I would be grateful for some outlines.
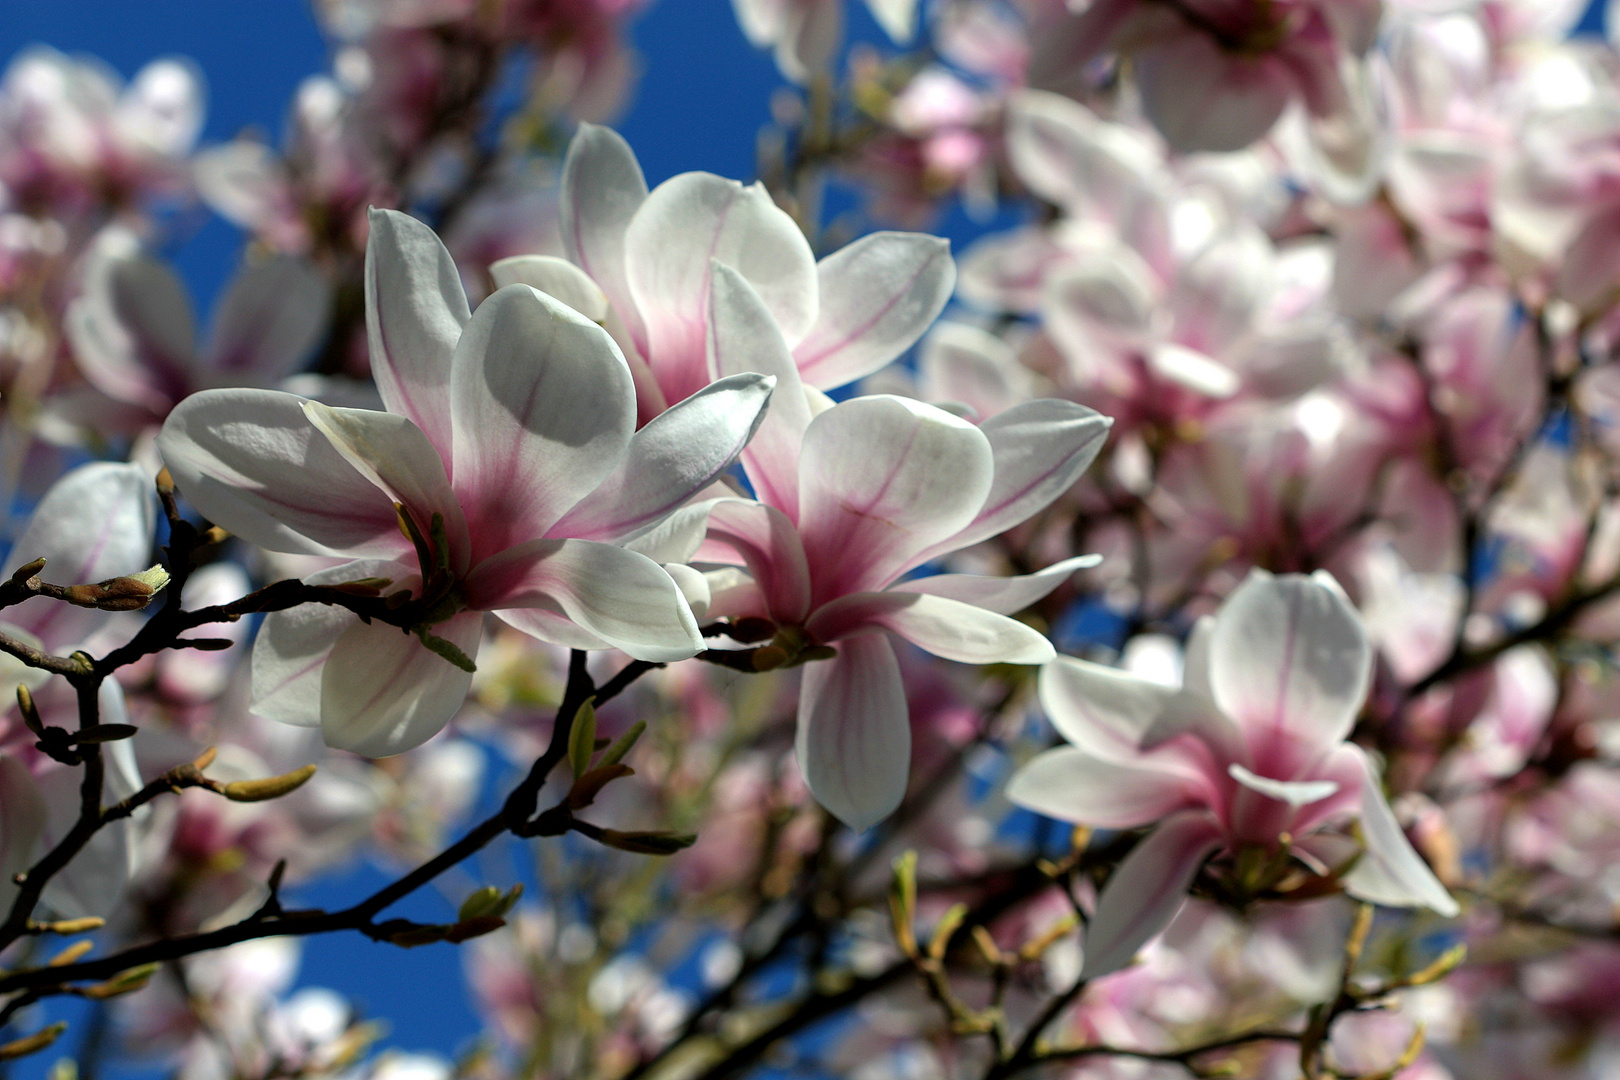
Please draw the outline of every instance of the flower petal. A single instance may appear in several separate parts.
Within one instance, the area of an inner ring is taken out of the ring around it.
[[[400,533],[392,502],[346,460],[303,414],[303,398],[269,390],[221,389],[193,394],[172,411],[156,442],[180,492],[210,521],[268,550],[305,554],[394,556],[410,546]]]
[[[567,151],[558,201],[563,247],[569,258],[595,281],[613,304],[634,341],[645,349],[645,331],[631,296],[625,269],[625,232],[633,216],[647,199],[648,189],[641,169],[628,143],[612,129],[588,123],[581,123]]]
[[[792,352],[805,383],[827,391],[865,376],[888,364],[915,343],[941,312],[954,287],[956,275],[947,240],[918,233],[882,232],[862,237],[818,263],[819,303],[815,322]]]
[[[889,592],[915,592],[945,597],[1004,615],[1012,615],[1024,610],[1051,593],[1076,572],[1098,565],[1101,561],[1101,555],[1085,555],[1064,560],[1033,574],[1005,577],[958,574],[941,574],[902,582],[890,587]]]
[[[923,593],[865,592],[843,596],[817,609],[806,623],[806,630],[817,643],[837,642],[875,625],[888,629],[926,651],[949,660],[973,664],[998,663],[1044,664],[1056,655],[1047,639],[1027,624],[960,601]]]
[[[490,266],[489,271],[497,288],[513,284],[526,284],[562,302],[594,322],[603,323],[609,309],[609,300],[598,284],[574,264],[554,256],[524,255],[501,259]]]
[[[740,500],[717,500],[710,509],[707,546],[721,547],[719,552],[699,551],[698,556],[706,561],[727,561],[726,556],[733,553],[742,559],[766,600],[770,616],[780,622],[794,624],[801,622],[809,612],[811,582],[808,566],[800,538],[791,521],[776,507]]]
[[[1177,774],[1145,764],[1100,759],[1078,748],[1064,746],[1043,752],[1020,768],[1008,781],[1005,793],[1008,800],[1021,807],[1058,820],[1108,829],[1130,828],[1158,821],[1171,813],[1204,803],[1202,799],[1189,796],[1189,785]]]
[[[811,417],[797,368],[779,329],[760,296],[740,273],[721,263],[712,264],[707,345],[710,370],[719,377],[744,372],[759,372],[777,379],[770,407],[741,458],[756,497],[796,520],[798,512],[798,462],[800,447]]]
[[[748,373],[725,377],[659,415],[634,434],[615,471],[549,530],[553,536],[623,542],[646,532],[711,483],[737,459],[763,419],[775,382],[770,376]]]
[[[1086,931],[1083,979],[1099,978],[1128,966],[1141,947],[1169,924],[1186,899],[1186,890],[1205,859],[1222,844],[1221,830],[1212,817],[1204,811],[1185,811],[1166,819],[1135,847],[1107,880]]]
[[[841,641],[836,658],[805,665],[799,703],[796,754],[810,791],[821,805],[854,830],[861,831],[884,819],[898,806],[904,794],[910,767],[910,731],[905,694],[895,655],[883,634],[868,634]]]
[[[638,659],[664,663],[691,657],[704,647],[688,603],[670,576],[656,563],[642,555],[612,545],[583,540],[535,540],[507,549],[477,565],[464,583],[469,604],[480,609],[499,611],[505,622],[541,637],[551,621],[545,619],[527,620],[522,609],[537,609],[545,615],[564,617],[590,634]]]
[[[236,275],[219,303],[206,353],[207,363],[212,370],[268,381],[281,379],[299,370],[327,331],[332,289],[326,278],[304,259],[279,255],[246,264]]]
[[[1060,656],[1041,670],[1038,691],[1041,707],[1062,736],[1072,744],[1097,756],[1113,759],[1134,754],[1157,721],[1170,710],[1180,691],[1118,670],[1068,656]]]
[[[309,400],[302,405],[306,416],[346,460],[391,500],[409,509],[425,536],[431,535],[431,523],[436,515],[441,517],[447,534],[452,573],[465,573],[469,543],[466,523],[449,483],[441,457],[422,431],[410,420],[390,413],[331,407]]]
[[[65,326],[79,367],[94,385],[117,400],[139,404],[160,414],[194,388],[195,342],[194,318],[183,284],[169,267],[135,249],[136,241],[122,230],[103,231],[88,256],[83,292],[70,306]]]
[[[994,459],[994,479],[990,492],[970,525],[926,553],[929,557],[978,543],[1030,518],[1072,487],[1100,450],[1113,421],[1086,407],[1069,402],[1045,399],[1020,404],[984,422],[979,429],[989,441]]]
[[[977,428],[937,408],[897,397],[880,395],[843,401],[814,419],[806,431],[799,461],[800,514],[798,523],[809,564],[817,604],[844,594],[881,588],[923,560],[921,553],[958,534],[976,515],[991,490],[993,462],[990,445]]]
[[[669,400],[688,397],[708,382],[705,329],[712,261],[732,266],[756,289],[788,343],[798,341],[814,322],[818,290],[813,253],[794,220],[776,206],[761,185],[747,186],[706,173],[685,173],[655,188],[629,225],[625,238],[629,282],[637,307],[646,323],[648,360]]]
[[[1247,733],[1278,729],[1309,745],[1325,749],[1344,740],[1366,697],[1371,669],[1371,648],[1359,617],[1341,591],[1316,578],[1297,575],[1275,576],[1254,570],[1219,608],[1209,642],[1209,679],[1215,703]]]
[[[429,651],[418,639],[394,626],[355,621],[338,639],[330,651],[321,682],[321,726],[326,745],[371,757],[385,757],[415,748],[443,729],[463,705],[474,674]],[[471,610],[432,627],[430,632],[458,647],[467,657],[476,657],[482,635],[483,613]]]
[[[1259,775],[1234,761],[1228,765],[1228,774],[1245,788],[1296,808],[1302,807],[1327,799],[1339,791],[1339,784],[1332,780],[1300,781],[1285,781]]]
[[[520,283],[500,289],[482,303],[457,344],[451,398],[455,429],[451,482],[468,521],[476,559],[540,536],[616,469],[634,432],[635,400],[630,372],[617,346],[602,328],[555,299]]]
[[[1291,79],[1283,63],[1273,55],[1227,53],[1204,33],[1189,32],[1140,50],[1134,55],[1134,69],[1145,114],[1176,151],[1238,151],[1266,134],[1277,120],[1290,97]]]
[[[141,465],[96,462],[78,467],[57,480],[37,505],[27,527],[11,547],[10,562],[15,567],[41,557],[46,560],[45,580],[64,585],[95,582],[143,570],[152,564],[156,503],[151,477]],[[34,597],[4,612],[4,619],[36,637],[50,652],[78,647],[105,622],[105,614],[43,597]]]
[[[372,209],[365,263],[365,287],[368,337],[372,372],[388,411],[409,418],[420,427],[448,461],[451,444],[451,364],[458,341],[471,316],[457,267],[437,235],[423,223],[399,211]]]
[[[1345,877],[1346,891],[1358,898],[1389,906],[1425,906],[1445,917],[1455,917],[1461,909],[1408,841],[1383,794],[1381,782],[1371,761],[1359,747],[1347,743],[1339,752],[1359,758],[1365,778],[1361,793],[1360,821],[1366,850]]]

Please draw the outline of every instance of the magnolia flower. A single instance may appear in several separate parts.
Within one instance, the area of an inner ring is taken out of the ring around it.
[[[807,83],[812,76],[829,70],[842,44],[844,16],[843,0],[732,0],[740,27],[754,46],[773,48],[777,65],[782,74],[797,83]],[[916,0],[865,0],[870,13],[891,39],[898,44],[908,43],[912,37],[916,20]]]
[[[703,647],[689,605],[666,572],[646,556],[616,545],[643,535],[728,465],[753,431],[772,383],[754,374],[711,385],[637,432],[630,371],[608,334],[573,310],[522,284],[500,289],[470,315],[451,257],[429,229],[397,211],[373,211],[366,266],[367,315],[373,370],[387,412],[331,408],[274,390],[216,390],[193,395],[174,409],[158,441],[179,488],[210,519],[269,550],[354,557],[356,561],[310,576],[315,584],[384,578],[419,601],[418,642],[384,624],[359,622],[340,609],[310,605],[270,615],[254,648],[254,709],[274,719],[321,726],[328,744],[377,757],[410,749],[442,729],[467,693],[486,611],[547,642],[585,649],[616,647],[639,659],[660,662],[690,657]]]
[[[770,414],[741,460],[759,501],[719,500],[709,509],[709,543],[699,557],[746,565],[750,579],[714,596],[708,613],[769,618],[779,627],[778,644],[801,659],[831,646],[832,657],[805,667],[798,714],[797,755],[817,801],[858,830],[887,817],[904,795],[911,753],[906,694],[886,630],[944,659],[970,663],[1042,663],[1054,655],[1050,643],[1032,628],[1009,617],[1045,596],[1092,559],[1067,559],[1037,574],[1007,579],[950,573],[902,581],[913,569],[990,538],[1036,514],[1071,486],[1099,451],[1110,421],[1082,405],[1052,400],[1025,402],[977,427],[941,409],[904,398],[876,394],[835,405],[800,385],[791,356],[760,297],[740,274],[716,264],[711,299],[710,358],[717,371],[761,370],[776,376],[779,388]]]
[[[878,370],[909,348],[940,313],[954,286],[955,271],[946,240],[914,233],[884,232],[867,235],[817,263],[797,223],[774,204],[765,189],[698,172],[679,174],[650,192],[629,144],[609,129],[582,124],[565,161],[560,204],[562,234],[569,261],[537,255],[503,260],[490,269],[498,285],[521,281],[562,300],[612,330],[636,372],[642,421],[698,390],[721,373],[708,362],[707,343],[714,265],[724,264],[745,279],[763,301],[765,312],[792,350],[793,363],[806,383],[827,391]]]
[[[1376,769],[1364,751],[1346,739],[1368,692],[1372,651],[1359,617],[1329,574],[1274,576],[1255,569],[1211,617],[1200,620],[1188,644],[1183,687],[1178,690],[1084,661],[1063,657],[1042,671],[1039,697],[1048,716],[1071,745],[1043,753],[1014,774],[1006,791],[1011,802],[1054,818],[1117,830],[1160,822],[1108,879],[1089,926],[1084,977],[1099,977],[1126,966],[1142,944],[1169,924],[1203,860],[1218,849],[1257,848],[1280,854],[1286,846],[1311,864],[1334,866],[1345,861],[1330,837],[1310,835],[1347,818],[1358,817],[1366,848],[1343,879],[1350,894],[1389,906],[1427,906],[1445,916],[1456,915],[1457,905],[1408,843],[1383,795]]]
[[[135,236],[115,227],[100,234],[87,262],[84,291],[69,307],[65,326],[81,371],[102,392],[161,420],[173,405],[193,391],[209,386],[266,383],[294,374],[314,350],[327,323],[331,286],[308,262],[280,254],[244,264],[225,290],[205,349],[197,348],[194,316],[182,282],[168,266],[140,251]]]

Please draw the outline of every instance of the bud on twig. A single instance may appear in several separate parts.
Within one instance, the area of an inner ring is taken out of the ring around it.
[[[680,834],[664,832],[640,831],[623,832],[612,829],[603,829],[594,837],[607,846],[634,853],[653,855],[671,855],[692,845],[696,839],[696,834]]]
[[[271,800],[291,793],[308,781],[317,771],[316,765],[308,764],[296,770],[280,775],[262,779],[237,781],[224,784],[217,790],[228,799],[238,802],[255,802]]]
[[[594,750],[596,726],[596,715],[593,701],[587,700],[577,709],[569,735],[568,750],[569,763],[575,777],[581,779],[589,770]]]
[[[126,970],[103,982],[81,990],[83,996],[96,1000],[102,1000],[133,992],[145,987],[152,977],[159,969],[160,965],[154,962]]]
[[[0,1045],[0,1061],[13,1060],[45,1049],[54,1043],[67,1028],[66,1022],[56,1022],[33,1035]]]

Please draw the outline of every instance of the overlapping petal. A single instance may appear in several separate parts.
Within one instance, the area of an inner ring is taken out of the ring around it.
[[[884,634],[872,633],[839,642],[837,657],[805,666],[799,707],[796,746],[797,758],[811,792],[822,806],[855,830],[864,830],[892,813],[904,795],[910,762],[910,735],[905,694],[896,658]]]
[[[925,593],[886,591],[849,594],[818,607],[805,625],[813,640],[824,643],[835,642],[875,625],[891,631],[920,648],[948,660],[977,664],[1000,663],[1043,664],[1056,656],[1050,641],[1027,624],[964,602]]]

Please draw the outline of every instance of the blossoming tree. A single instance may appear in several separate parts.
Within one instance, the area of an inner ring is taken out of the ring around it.
[[[153,1063],[185,1080],[830,1077],[1599,1079],[1620,1055],[1620,437],[1620,64],[1598,5],[1522,0],[734,0],[738,40],[769,51],[781,77],[751,183],[698,171],[653,180],[611,121],[633,96],[632,0],[320,0],[333,63],[290,102],[285,138],[199,146],[204,94],[192,64],[158,58],[126,84],[95,61],[28,48],[0,76],[0,665],[0,1060],[61,1080]],[[456,955],[484,1028],[432,1053],[296,970],[338,935]],[[161,251],[207,212],[244,230],[241,264],[204,321]],[[369,893],[328,879],[362,859],[386,868]]]

